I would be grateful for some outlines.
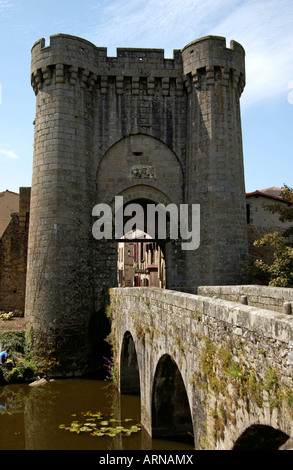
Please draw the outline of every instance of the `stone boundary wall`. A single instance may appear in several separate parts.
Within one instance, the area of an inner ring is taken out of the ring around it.
[[[237,286],[202,286],[198,287],[197,293],[202,296],[219,298],[225,300],[245,304],[263,309],[271,310],[277,312],[289,314],[293,313],[293,288],[272,287],[255,285],[241,285]]]

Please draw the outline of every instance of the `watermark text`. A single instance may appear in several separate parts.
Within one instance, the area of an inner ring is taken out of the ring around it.
[[[133,239],[133,232],[141,233],[141,239],[146,232],[152,239],[161,240],[173,239],[174,240],[181,240],[181,246],[182,250],[194,250],[198,248],[200,244],[200,204],[194,204],[191,205],[185,204],[176,205],[171,203],[166,206],[162,204],[147,204],[146,208],[137,203],[131,203],[125,206],[123,202],[123,196],[115,196],[114,223],[113,225],[113,210],[108,204],[102,203],[98,204],[93,208],[92,215],[99,218],[93,223],[92,232],[94,238],[98,240],[103,239]]]

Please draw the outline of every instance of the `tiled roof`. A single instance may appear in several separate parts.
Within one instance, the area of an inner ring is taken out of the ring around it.
[[[260,196],[277,200],[285,202],[282,197],[280,196],[282,189],[277,187],[272,187],[264,189],[261,190],[257,190],[253,192],[246,193],[246,197],[256,196],[258,197]]]
[[[20,194],[9,190],[4,190],[6,191],[0,191],[0,194],[10,193],[13,194],[18,195]]]

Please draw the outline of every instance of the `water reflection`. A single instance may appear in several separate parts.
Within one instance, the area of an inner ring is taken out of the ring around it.
[[[192,446],[178,442],[168,441],[150,438],[143,428],[138,432],[127,436],[117,435],[113,437],[106,436],[100,437],[95,437],[85,433],[76,434],[59,428],[61,424],[69,425],[74,420],[80,420],[85,412],[100,412],[104,415],[110,415],[119,420],[132,419],[134,424],[140,423],[140,400],[138,396],[121,395],[109,384],[103,381],[89,380],[73,380],[72,379],[51,381],[40,387],[32,388],[27,385],[8,385],[0,388],[0,450],[172,450],[191,450]]]

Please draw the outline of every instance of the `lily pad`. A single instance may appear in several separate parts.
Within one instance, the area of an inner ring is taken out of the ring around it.
[[[87,427],[88,426],[84,426],[79,429],[81,433],[82,432],[90,432],[93,430]]]
[[[127,425],[123,426],[120,420],[113,418],[109,418],[114,414],[110,414],[103,416],[101,412],[95,412],[88,411],[81,413],[85,418],[80,423],[77,419],[71,422],[70,426],[66,426],[65,424],[60,424],[58,428],[62,429],[79,434],[80,433],[89,433],[90,436],[96,437],[100,437],[104,436],[113,437],[117,436],[119,434],[122,436],[129,436],[133,433],[140,431],[140,424],[134,425],[127,427]],[[127,418],[122,421],[125,423],[132,421],[132,418]],[[76,414],[72,414],[72,416],[76,417]],[[117,426],[113,425],[115,423],[119,424]]]

